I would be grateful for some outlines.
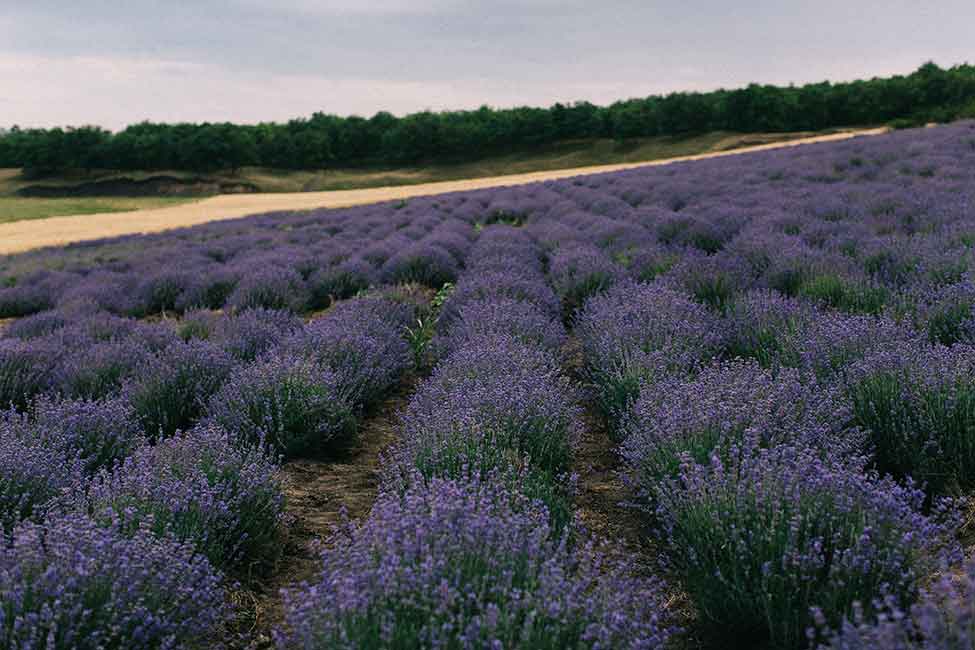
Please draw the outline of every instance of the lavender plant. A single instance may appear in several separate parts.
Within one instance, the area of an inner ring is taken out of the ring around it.
[[[114,525],[103,526],[78,513],[48,519],[41,524],[25,523],[15,529],[9,546],[0,555],[0,646],[7,648],[45,648],[51,650],[99,650],[109,648],[185,649],[220,646],[215,640],[230,615],[222,579],[205,559],[188,544],[157,538],[143,528],[124,536]]]
[[[639,393],[642,384],[669,372],[689,372],[719,352],[722,341],[717,318],[705,307],[662,285],[621,283],[604,293],[591,298],[579,315],[575,330],[583,349],[590,380],[595,385],[601,411],[615,428]]]
[[[727,465],[716,457],[703,466],[688,459],[676,478],[657,491],[657,512],[667,541],[668,557],[702,618],[715,632],[743,641],[770,642],[774,647],[801,648],[807,645],[806,629],[814,626],[811,607],[819,607],[820,618],[832,626],[853,615],[855,603],[868,603],[884,594],[902,604],[913,602],[923,579],[953,556],[952,523],[920,514],[925,495],[919,490],[877,477],[865,469],[863,461],[824,458],[819,451],[784,445],[738,456],[741,460]]]
[[[265,447],[272,452],[290,459],[320,449],[332,440],[353,430],[355,425],[354,406],[344,393],[341,379],[335,372],[311,359],[284,355],[274,355],[267,359],[236,370],[225,385],[210,400],[207,407],[207,418],[247,443]]]
[[[583,542],[571,547],[551,534],[546,510],[485,477],[468,481],[435,480],[406,494],[382,493],[369,518],[361,526],[349,528],[322,557],[323,567],[318,582],[286,593],[287,627],[276,634],[279,648],[383,648],[448,647],[600,648],[604,647],[661,648],[672,633],[665,625],[664,590],[660,582],[628,576],[625,558],[611,561],[595,544]]]
[[[217,391],[227,378],[233,366],[233,360],[211,343],[200,341],[172,344],[156,356],[151,357],[139,370],[138,376],[123,390],[145,432],[151,441],[170,436],[177,431],[189,428],[201,415],[207,400]]]
[[[266,562],[278,552],[278,538],[284,514],[284,502],[276,465],[261,449],[240,445],[234,436],[215,426],[202,426],[151,446],[142,447],[111,474],[103,474],[91,485],[86,505],[96,520],[116,522],[123,533],[134,536],[144,527],[161,538],[172,536],[181,541],[190,543],[216,567],[233,570],[243,576],[251,565]]]
[[[644,388],[624,424],[624,440],[620,452],[629,470],[630,479],[643,496],[652,498],[660,483],[677,476],[683,464],[691,462],[707,466],[715,456],[727,464],[739,462],[730,455],[784,445],[801,445],[840,457],[863,453],[866,444],[864,434],[850,427],[851,413],[842,400],[838,389],[803,382],[798,372],[787,370],[774,374],[755,363],[738,361],[707,366],[694,378],[666,377]]]
[[[947,573],[923,590],[921,599],[908,609],[891,599],[880,599],[869,608],[878,613],[872,620],[868,618],[862,605],[855,606],[852,618],[844,620],[836,632],[826,631],[827,641],[819,650],[970,650],[975,647],[975,563],[969,560],[960,574]],[[822,626],[826,621],[818,611],[813,611]]]
[[[846,384],[854,422],[868,432],[874,447],[877,467],[898,477],[909,476],[924,483],[931,494],[950,492],[963,493],[973,485],[975,466],[975,348],[960,344],[949,348],[916,343],[908,346],[885,346],[853,367],[848,374]]]

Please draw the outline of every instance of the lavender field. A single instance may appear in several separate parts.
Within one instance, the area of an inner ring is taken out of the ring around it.
[[[130,236],[0,258],[0,649],[184,648],[593,648],[974,649],[975,569],[969,497],[975,490],[975,121],[948,126],[500,189],[456,193],[346,209],[268,214],[145,236]],[[352,503],[337,470],[362,474],[366,503]],[[347,507],[350,516],[324,517],[314,509]],[[309,466],[322,479],[308,496]]]

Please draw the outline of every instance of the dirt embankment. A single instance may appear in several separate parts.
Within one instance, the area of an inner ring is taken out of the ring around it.
[[[37,184],[24,187],[17,191],[18,196],[38,198],[115,197],[144,197],[148,196],[201,197],[226,194],[254,193],[260,191],[256,184],[244,181],[233,182],[201,177],[182,178],[165,175],[159,175],[143,179],[119,178],[67,185],[53,185]]]

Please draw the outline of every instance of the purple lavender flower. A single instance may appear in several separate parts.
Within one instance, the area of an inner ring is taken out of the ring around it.
[[[284,350],[290,354],[308,357],[332,370],[337,376],[341,392],[359,407],[372,404],[397,383],[402,375],[412,364],[413,358],[405,336],[405,328],[412,310],[407,304],[380,298],[362,298],[342,303],[322,317],[313,321],[284,344]]]
[[[601,647],[662,648],[671,633],[665,624],[664,587],[656,580],[630,577],[626,558],[610,559],[593,543],[582,540],[572,546],[552,535],[545,508],[509,492],[504,484],[476,478],[468,483],[436,479],[403,494],[381,493],[368,520],[335,539],[335,545],[323,553],[321,580],[285,593],[288,630],[276,632],[279,648],[384,648],[451,647],[596,648]]]
[[[418,468],[426,475],[456,476],[464,466],[476,463],[486,470],[517,461],[527,455],[532,465],[553,474],[565,472],[580,429],[578,408],[573,388],[561,373],[558,362],[545,352],[502,337],[496,337],[460,348],[439,364],[432,375],[417,391],[403,415],[403,440],[396,453],[398,464]]]
[[[50,388],[53,380],[53,373],[57,356],[62,352],[59,346],[52,342],[26,342],[16,339],[0,339],[0,410],[12,407],[23,408],[32,397]]]
[[[151,446],[142,447],[111,474],[103,474],[93,482],[86,502],[95,519],[117,521],[122,531],[132,535],[145,526],[162,539],[171,535],[182,541],[190,542],[218,568],[242,570],[245,562],[257,562],[274,556],[283,515],[283,497],[275,464],[258,448],[240,445],[233,436],[216,426],[201,426]]]
[[[207,561],[188,544],[156,538],[143,529],[130,536],[122,536],[114,526],[104,527],[77,513],[49,519],[42,524],[26,523],[14,530],[11,544],[0,556],[0,645],[7,648],[172,648],[220,647],[215,641],[230,616],[222,581]]]
[[[228,315],[216,322],[208,339],[235,358],[241,361],[251,361],[274,347],[283,340],[302,328],[302,321],[290,312],[256,308],[242,311],[232,315]]]
[[[71,489],[79,489],[83,482],[83,463],[79,452],[36,436],[27,416],[13,411],[0,412],[0,533],[9,532],[12,526],[27,518],[40,519],[51,506],[62,505]]]
[[[461,308],[458,316],[441,339],[435,339],[435,346],[439,356],[444,356],[470,344],[497,336],[508,336],[526,344],[541,348],[557,354],[566,341],[566,332],[561,322],[552,318],[530,303],[508,298],[496,298],[469,302]]]
[[[639,394],[641,384],[663,373],[690,371],[717,354],[722,343],[718,317],[682,294],[659,284],[639,284],[626,282],[618,284],[608,291],[590,299],[577,318],[576,333],[581,343],[591,381],[597,388],[601,408],[605,416],[616,424]]]
[[[851,405],[854,422],[867,431],[873,444],[878,468],[899,477],[909,476],[925,483],[932,494],[964,491],[975,482],[975,347],[959,344],[952,347],[932,346],[920,342],[909,345],[885,345],[850,369],[845,379],[846,389]]]
[[[806,630],[815,623],[809,609],[819,607],[826,623],[832,627],[853,614],[855,602],[864,603],[885,594],[902,603],[912,602],[923,579],[955,555],[952,524],[922,515],[923,492],[868,473],[862,460],[825,458],[820,451],[784,445],[755,453],[738,455],[739,461],[726,465],[716,457],[704,466],[687,459],[678,478],[665,483],[657,490],[657,513],[667,538],[668,557],[706,625],[741,642],[747,639],[785,648],[806,648]]]
[[[380,274],[384,282],[397,283],[416,282],[437,289],[444,284],[455,280],[459,271],[458,261],[446,250],[436,245],[424,242],[418,242],[400,250],[387,259],[381,269]]]
[[[32,405],[30,422],[22,434],[61,452],[66,459],[81,458],[85,475],[92,476],[102,469],[110,469],[145,443],[140,427],[127,401],[119,397],[100,400],[76,400],[41,397]]]
[[[280,310],[302,311],[306,307],[309,296],[306,284],[302,277],[294,269],[272,265],[259,267],[252,266],[241,272],[241,278],[233,292],[227,297],[226,306],[238,311],[256,308]]]
[[[878,613],[873,621],[868,619],[861,604],[855,605],[852,617],[844,620],[836,633],[825,630],[825,636],[829,637],[828,643],[820,646],[820,650],[971,650],[975,646],[975,562],[969,560],[959,575],[949,573],[943,576],[930,587],[923,590],[919,601],[906,610],[891,599],[881,599],[870,608]],[[821,612],[816,611],[817,617],[822,620]]]
[[[610,287],[624,275],[623,269],[616,264],[601,250],[592,246],[582,245],[559,249],[550,261],[549,278],[562,303],[562,313],[567,317],[572,316],[584,303],[589,297]]]
[[[234,364],[229,356],[209,342],[191,341],[186,343],[177,342],[151,358],[139,370],[138,376],[124,388],[124,392],[145,432],[152,441],[169,436],[179,430],[189,428],[199,418],[208,399],[217,391],[227,378]]]
[[[691,461],[706,466],[715,455],[728,463],[729,455],[786,444],[807,446],[837,456],[863,453],[865,442],[863,434],[850,428],[851,414],[841,399],[838,389],[801,382],[798,372],[786,369],[774,375],[754,362],[738,361],[707,366],[695,378],[665,377],[644,388],[623,426],[624,439],[621,454],[629,468],[630,478],[645,496],[651,496],[659,482],[676,476],[682,464]]]
[[[354,426],[353,405],[342,392],[342,380],[330,369],[306,357],[276,355],[235,371],[225,386],[210,399],[207,409],[208,419],[244,441],[252,444],[265,445],[276,454],[292,457],[320,448],[333,439],[346,433]]]

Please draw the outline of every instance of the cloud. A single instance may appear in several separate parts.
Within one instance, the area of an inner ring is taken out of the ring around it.
[[[295,0],[126,0],[34,0],[9,4],[0,16],[0,60],[4,101],[0,124],[96,122],[114,127],[141,119],[241,120],[280,119],[321,111],[368,114],[384,109],[399,113],[428,108],[472,108],[484,103],[501,106],[587,99],[601,103],[658,92],[735,86],[749,82],[790,83],[907,72],[929,58],[948,65],[971,57],[969,26],[975,21],[975,4],[968,0],[940,0],[934,8],[908,0],[822,0],[816,4],[746,0],[734,4],[712,0],[606,0],[597,4],[586,0]]]

